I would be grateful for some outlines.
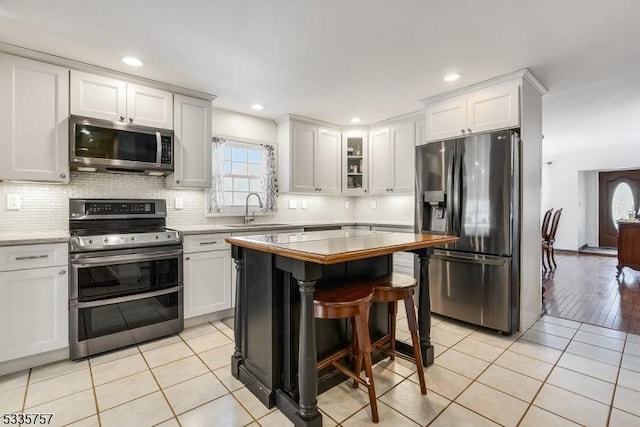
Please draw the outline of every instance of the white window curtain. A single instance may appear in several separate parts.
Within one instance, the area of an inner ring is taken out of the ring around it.
[[[209,213],[222,213],[225,208],[223,178],[223,171],[221,167],[224,154],[224,150],[226,143],[225,139],[217,137],[212,137],[212,187],[209,193]]]
[[[265,197],[263,204],[263,211],[268,212],[276,212],[278,205],[278,193],[277,176],[275,166],[275,160],[274,149],[273,145],[263,144],[261,145],[262,151],[262,190]]]

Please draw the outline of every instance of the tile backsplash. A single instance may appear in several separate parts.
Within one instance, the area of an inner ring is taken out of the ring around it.
[[[165,180],[161,177],[155,177],[98,173],[72,172],[69,185],[25,183],[0,182],[0,232],[45,231],[68,230],[68,198],[157,198],[167,200],[168,215],[167,222],[168,226],[189,225],[204,225],[242,222],[240,217],[205,217],[205,202],[206,192],[201,190],[175,190],[165,188]],[[413,217],[413,196],[356,197],[305,195],[286,195],[279,196],[279,209],[276,214],[257,218],[255,222],[344,221],[378,221],[411,222]],[[21,207],[19,211],[7,210],[7,194],[21,195]],[[177,196],[183,199],[184,208],[179,210],[174,209],[174,200]],[[296,209],[289,209],[291,199],[295,201]],[[377,205],[376,209],[371,208],[371,200],[376,200]],[[306,202],[306,209],[301,209],[302,201]],[[348,200],[349,207],[344,206]]]

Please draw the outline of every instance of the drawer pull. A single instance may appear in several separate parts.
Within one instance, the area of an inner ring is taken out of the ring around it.
[[[34,256],[20,256],[15,258],[16,261],[25,260],[44,259],[48,258],[49,255],[38,255]]]
[[[202,242],[198,243],[201,245],[209,245],[216,244],[219,242],[217,241],[210,241],[206,242]]]

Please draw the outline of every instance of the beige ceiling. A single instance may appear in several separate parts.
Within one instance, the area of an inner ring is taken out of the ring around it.
[[[283,0],[149,0],[145,1],[121,0],[97,1],[79,0],[0,0],[0,41],[122,71],[218,95],[214,106],[254,114],[249,107],[254,102],[264,103],[263,117],[274,118],[288,112],[346,125],[352,116],[359,116],[366,124],[421,109],[420,99],[527,67],[550,89],[544,100],[545,157],[595,146],[617,147],[640,143],[640,0]],[[132,70],[119,61],[124,54],[140,56],[146,63],[145,68]],[[459,71],[464,75],[457,83],[445,83],[441,78],[450,71]]]

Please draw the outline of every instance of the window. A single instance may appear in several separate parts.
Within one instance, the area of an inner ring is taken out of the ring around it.
[[[225,145],[223,155],[219,165],[222,169],[223,175],[223,185],[224,205],[228,207],[235,206],[245,206],[246,198],[250,192],[255,192],[259,194],[261,199],[264,200],[264,195],[262,191],[262,154],[260,146],[255,146],[228,141]],[[257,198],[253,197],[249,200],[250,206],[258,206]]]
[[[275,212],[277,208],[277,185],[274,146],[267,144],[258,144],[215,137],[212,141],[212,187],[209,193],[209,197],[207,213],[211,215],[231,215],[244,214],[247,197],[250,193],[258,193],[263,204],[262,212]],[[250,197],[248,205],[252,207],[251,211],[256,211],[259,204],[257,197]]]

